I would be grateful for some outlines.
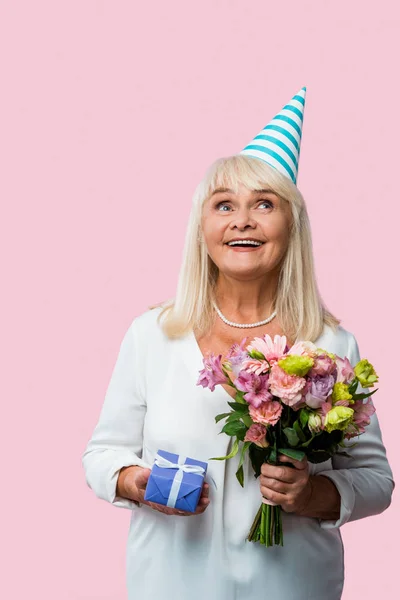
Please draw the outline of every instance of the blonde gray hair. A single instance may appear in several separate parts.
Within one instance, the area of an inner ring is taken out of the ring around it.
[[[208,254],[201,230],[201,221],[203,205],[217,187],[228,187],[237,193],[239,182],[252,191],[268,187],[290,206],[292,218],[288,248],[282,263],[274,305],[283,331],[290,340],[316,340],[321,334],[325,323],[335,329],[340,321],[330,313],[324,305],[318,289],[315,274],[310,224],[306,207],[303,197],[296,185],[278,171],[261,160],[243,155],[232,155],[217,160],[210,166],[201,182],[197,186],[195,190],[186,234],[182,261],[175,298],[157,305],[163,307],[159,317],[163,331],[170,338],[178,338],[193,329],[201,334],[206,332],[211,328],[215,315],[212,303],[216,281],[218,276],[218,269]]]

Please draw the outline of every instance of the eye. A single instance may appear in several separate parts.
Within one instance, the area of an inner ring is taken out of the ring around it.
[[[227,212],[224,210],[220,210],[223,209],[230,209],[230,207],[226,201],[222,201],[224,202],[220,202],[216,205],[216,209],[221,212]]]
[[[265,199],[260,201],[259,206],[260,207],[265,204],[266,206],[267,204],[267,208],[269,208],[273,207],[273,202],[270,200]]]

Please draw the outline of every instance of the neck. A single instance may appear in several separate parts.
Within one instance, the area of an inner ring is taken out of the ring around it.
[[[262,320],[268,317],[273,311],[273,303],[276,293],[278,281],[278,275],[273,273],[269,273],[261,278],[247,281],[239,280],[227,276],[220,272],[218,278],[216,285],[215,292],[216,303],[224,316],[233,321],[244,322],[252,322]]]

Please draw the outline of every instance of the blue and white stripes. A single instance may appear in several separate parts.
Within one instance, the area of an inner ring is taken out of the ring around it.
[[[240,153],[246,155],[261,159],[269,164],[296,183],[298,170],[304,111],[306,91],[306,87],[303,87],[291,100]]]

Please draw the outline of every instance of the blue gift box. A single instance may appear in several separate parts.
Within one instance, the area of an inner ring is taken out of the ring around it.
[[[153,502],[188,512],[195,512],[197,507],[205,477],[207,470],[207,463],[183,456],[161,450],[159,450],[156,457],[147,485],[144,500]]]

